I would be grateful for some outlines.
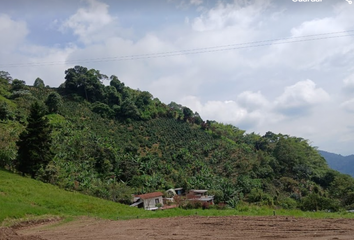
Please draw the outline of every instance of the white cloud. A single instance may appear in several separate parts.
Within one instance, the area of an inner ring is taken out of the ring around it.
[[[286,87],[283,93],[273,101],[270,101],[258,91],[257,92],[245,91],[236,96],[236,101],[232,100],[227,101],[209,100],[203,104],[197,96],[188,96],[179,101],[183,104],[200,113],[203,119],[209,119],[232,124],[250,131],[258,131],[265,132],[271,129],[281,129],[286,132],[289,126],[289,122],[287,116],[302,116],[303,118],[316,108],[317,109],[319,104],[328,102],[330,98],[328,93],[321,88],[318,88],[314,82],[310,80],[300,81],[293,85]],[[295,128],[300,133],[306,132],[309,134],[315,131],[313,127],[301,124]],[[297,121],[295,117],[292,121]],[[291,131],[292,135],[295,132]]]
[[[1,51],[0,49],[1,54],[8,53],[16,49],[16,47],[20,44],[24,42],[26,37],[29,32],[26,22],[22,21],[15,21],[11,19],[9,15],[0,14],[0,30],[1,34],[0,41]]]
[[[64,76],[64,72],[67,66],[63,65],[69,53],[74,49],[69,46],[63,49],[59,48],[53,48],[35,45],[30,43],[27,38],[30,32],[26,22],[22,21],[16,21],[12,19],[7,15],[0,15],[0,33],[1,31],[0,44],[0,69],[7,71],[11,74],[13,78],[17,78],[26,81],[27,84],[31,85],[37,77],[42,78],[47,85],[54,86],[58,86],[58,80],[62,81],[63,77],[57,77],[60,76]]]
[[[180,33],[174,33],[175,38],[171,38],[168,34],[174,30],[149,32],[139,39],[132,41],[125,36],[120,36],[116,31],[117,19],[110,15],[106,4],[91,0],[89,6],[80,9],[63,24],[63,29],[72,29],[79,38],[86,46],[71,53],[68,60],[79,59],[89,59],[125,56],[153,53],[169,52],[184,49],[190,49],[220,45],[220,42],[227,43],[232,43],[236,41],[248,41],[255,38],[256,32],[250,26],[267,6],[267,1],[256,1],[243,5],[236,1],[232,4],[218,4],[208,12],[191,22],[195,22],[200,18],[206,24],[210,21],[218,21],[217,17],[223,19],[222,26],[210,31],[199,32],[195,29],[193,25],[185,24],[183,29],[177,29]],[[200,85],[205,85],[205,81],[219,81],[218,78],[209,78],[218,71],[234,76],[234,68],[250,64],[239,52],[234,51],[212,53],[214,57],[199,55],[183,55],[165,58],[152,58],[134,61],[104,62],[95,62],[86,64],[109,74],[116,74],[120,76],[126,76],[130,79],[121,79],[132,86],[153,91],[154,95],[168,102],[177,100],[173,96],[180,98],[186,94],[196,94]],[[172,78],[177,80],[169,85],[185,85],[190,87],[185,92],[183,87],[177,87],[169,91],[166,85]],[[99,34],[100,28],[107,29],[103,34]],[[191,4],[199,4],[201,1],[192,1]],[[223,14],[227,12],[230,15],[225,18]],[[95,15],[99,16],[96,22]]]
[[[262,126],[267,126],[281,121],[284,117],[275,112],[272,111],[272,103],[267,100],[260,92],[255,92],[245,91],[236,96],[237,101],[231,100],[224,101],[216,100],[209,100],[204,103],[196,96],[187,96],[180,100],[179,102],[195,111],[199,113],[204,120],[214,120],[225,123],[233,124],[243,129],[247,129],[249,131],[256,131],[262,128]]]
[[[348,6],[348,4],[343,1],[343,3],[335,5],[334,6],[335,11],[336,15],[336,21],[337,21],[346,29],[352,29],[354,26],[354,18],[352,5]]]
[[[240,106],[234,101],[207,101],[204,105],[196,96],[187,96],[180,101],[183,105],[187,106],[193,110],[198,112],[204,120],[215,120],[220,122],[233,124],[241,128],[250,127],[257,124],[259,120],[259,116],[256,112],[250,113],[244,108]]]
[[[202,5],[204,1],[202,0],[168,0],[168,2],[176,3],[175,4],[178,9],[188,9],[190,7],[196,6],[200,6]],[[202,6],[201,8],[203,8]]]
[[[203,0],[190,0],[190,4],[195,5],[199,5],[203,3]]]
[[[94,42],[98,42],[103,40],[110,36],[114,36],[115,31],[110,31],[113,29],[108,27],[115,22],[113,21],[117,20],[109,14],[108,9],[109,6],[107,4],[94,0],[86,0],[88,7],[78,9],[77,12],[64,22],[60,29],[64,31],[67,29],[71,29],[75,35],[77,35],[82,43],[88,44]]]
[[[6,67],[1,69],[6,69],[11,74],[13,78],[17,78],[26,81],[26,84],[31,85],[37,77],[39,77],[44,80],[44,83],[52,87],[57,87],[60,83],[64,82],[64,74],[65,70],[73,66],[65,64],[67,58],[71,52],[75,51],[75,47],[70,46],[64,49],[58,48],[51,48],[40,46],[27,44],[27,45],[22,46],[21,54],[12,54],[8,57],[8,61],[12,63],[12,62],[17,63],[14,68],[10,67]],[[19,68],[22,71],[18,71]]]
[[[7,71],[11,74],[13,78],[17,78],[26,81],[30,86],[37,77],[41,77],[47,85],[54,86],[58,86],[58,80],[62,81],[62,77],[58,78],[58,76],[63,76],[66,66],[62,63],[64,63],[69,53],[75,49],[71,46],[69,46],[63,49],[62,48],[48,47],[31,44],[27,38],[30,32],[26,22],[22,21],[16,21],[12,19],[7,15],[0,15],[0,30],[1,34],[0,41],[1,48],[0,49],[0,69]]]
[[[350,113],[354,113],[354,98],[353,98],[349,100],[344,102],[340,105],[343,109]]]
[[[242,92],[237,98],[237,103],[241,106],[251,111],[255,110],[268,106],[269,104],[268,100],[262,95],[260,91],[256,92],[246,91],[244,92]]]
[[[236,26],[240,29],[244,29],[249,27],[252,22],[256,19],[269,4],[269,1],[252,1],[248,3],[245,2],[235,1],[231,4],[227,3],[224,3],[220,1],[215,8],[213,8],[204,13],[200,16],[195,19],[192,26],[194,30],[199,31],[204,31],[217,30],[224,29],[228,27],[234,27]]]
[[[328,93],[321,88],[316,88],[316,84],[310,80],[304,80],[306,81],[301,81],[291,86],[286,87],[282,95],[277,98],[275,102],[275,107],[281,112],[286,115],[304,115],[308,114],[308,111],[314,106],[318,104],[327,102],[330,98]]]
[[[345,79],[343,80],[344,84],[344,91],[349,94],[353,94],[354,92],[354,74],[351,75]]]
[[[281,44],[284,40],[275,41],[273,46],[269,48],[269,52],[258,64],[269,67],[269,65],[278,66],[284,65],[292,68],[301,69],[328,69],[328,62],[331,62],[330,67],[336,67],[332,59],[339,58],[342,62],[345,57],[342,57],[351,53],[354,49],[354,43],[351,37],[337,37],[343,35],[347,35],[343,32],[351,30],[354,26],[354,20],[352,10],[348,5],[349,4],[343,2],[334,6],[335,10],[333,16],[321,18],[315,18],[305,21],[298,25],[291,28],[289,37],[294,39],[285,40],[288,41],[297,41],[299,42]],[[329,35],[326,33],[337,33]],[[302,38],[304,36],[308,36],[310,37]]]

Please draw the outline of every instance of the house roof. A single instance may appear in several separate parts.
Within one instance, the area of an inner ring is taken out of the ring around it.
[[[197,190],[193,189],[189,191],[191,192],[198,193],[202,194],[207,192],[209,190]]]
[[[138,206],[139,205],[143,203],[144,202],[140,200],[140,201],[134,203],[129,206],[133,207]]]
[[[153,193],[149,193],[136,196],[139,197],[142,199],[146,199],[158,197],[163,196],[163,193],[159,192],[151,192]]]

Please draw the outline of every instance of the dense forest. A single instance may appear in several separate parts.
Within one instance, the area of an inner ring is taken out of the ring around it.
[[[122,203],[130,203],[132,193],[141,193],[178,187],[189,189],[208,189],[210,194],[214,195],[217,203],[225,203],[234,208],[240,203],[275,206],[286,208],[299,208],[305,210],[330,210],[349,209],[354,206],[354,179],[329,168],[325,160],[314,147],[310,146],[307,140],[297,137],[268,132],[263,136],[253,133],[248,133],[234,126],[202,119],[198,113],[177,103],[164,104],[147,91],[134,90],[127,86],[114,75],[109,77],[94,69],[90,69],[80,66],[76,66],[65,71],[65,81],[57,88],[47,87],[42,79],[37,78],[32,86],[27,86],[24,80],[13,79],[8,72],[0,71],[0,167],[16,173],[34,178],[71,190]],[[109,85],[104,85],[103,80],[110,80]]]

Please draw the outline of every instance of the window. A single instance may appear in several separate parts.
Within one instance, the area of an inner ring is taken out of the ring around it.
[[[158,198],[155,199],[155,204],[159,204],[160,203]]]

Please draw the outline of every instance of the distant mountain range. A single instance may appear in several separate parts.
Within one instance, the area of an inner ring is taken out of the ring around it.
[[[328,164],[331,168],[345,174],[348,174],[354,177],[354,155],[344,156],[343,156],[339,154],[332,153],[321,150],[317,151],[320,153],[322,157],[324,157]]]

